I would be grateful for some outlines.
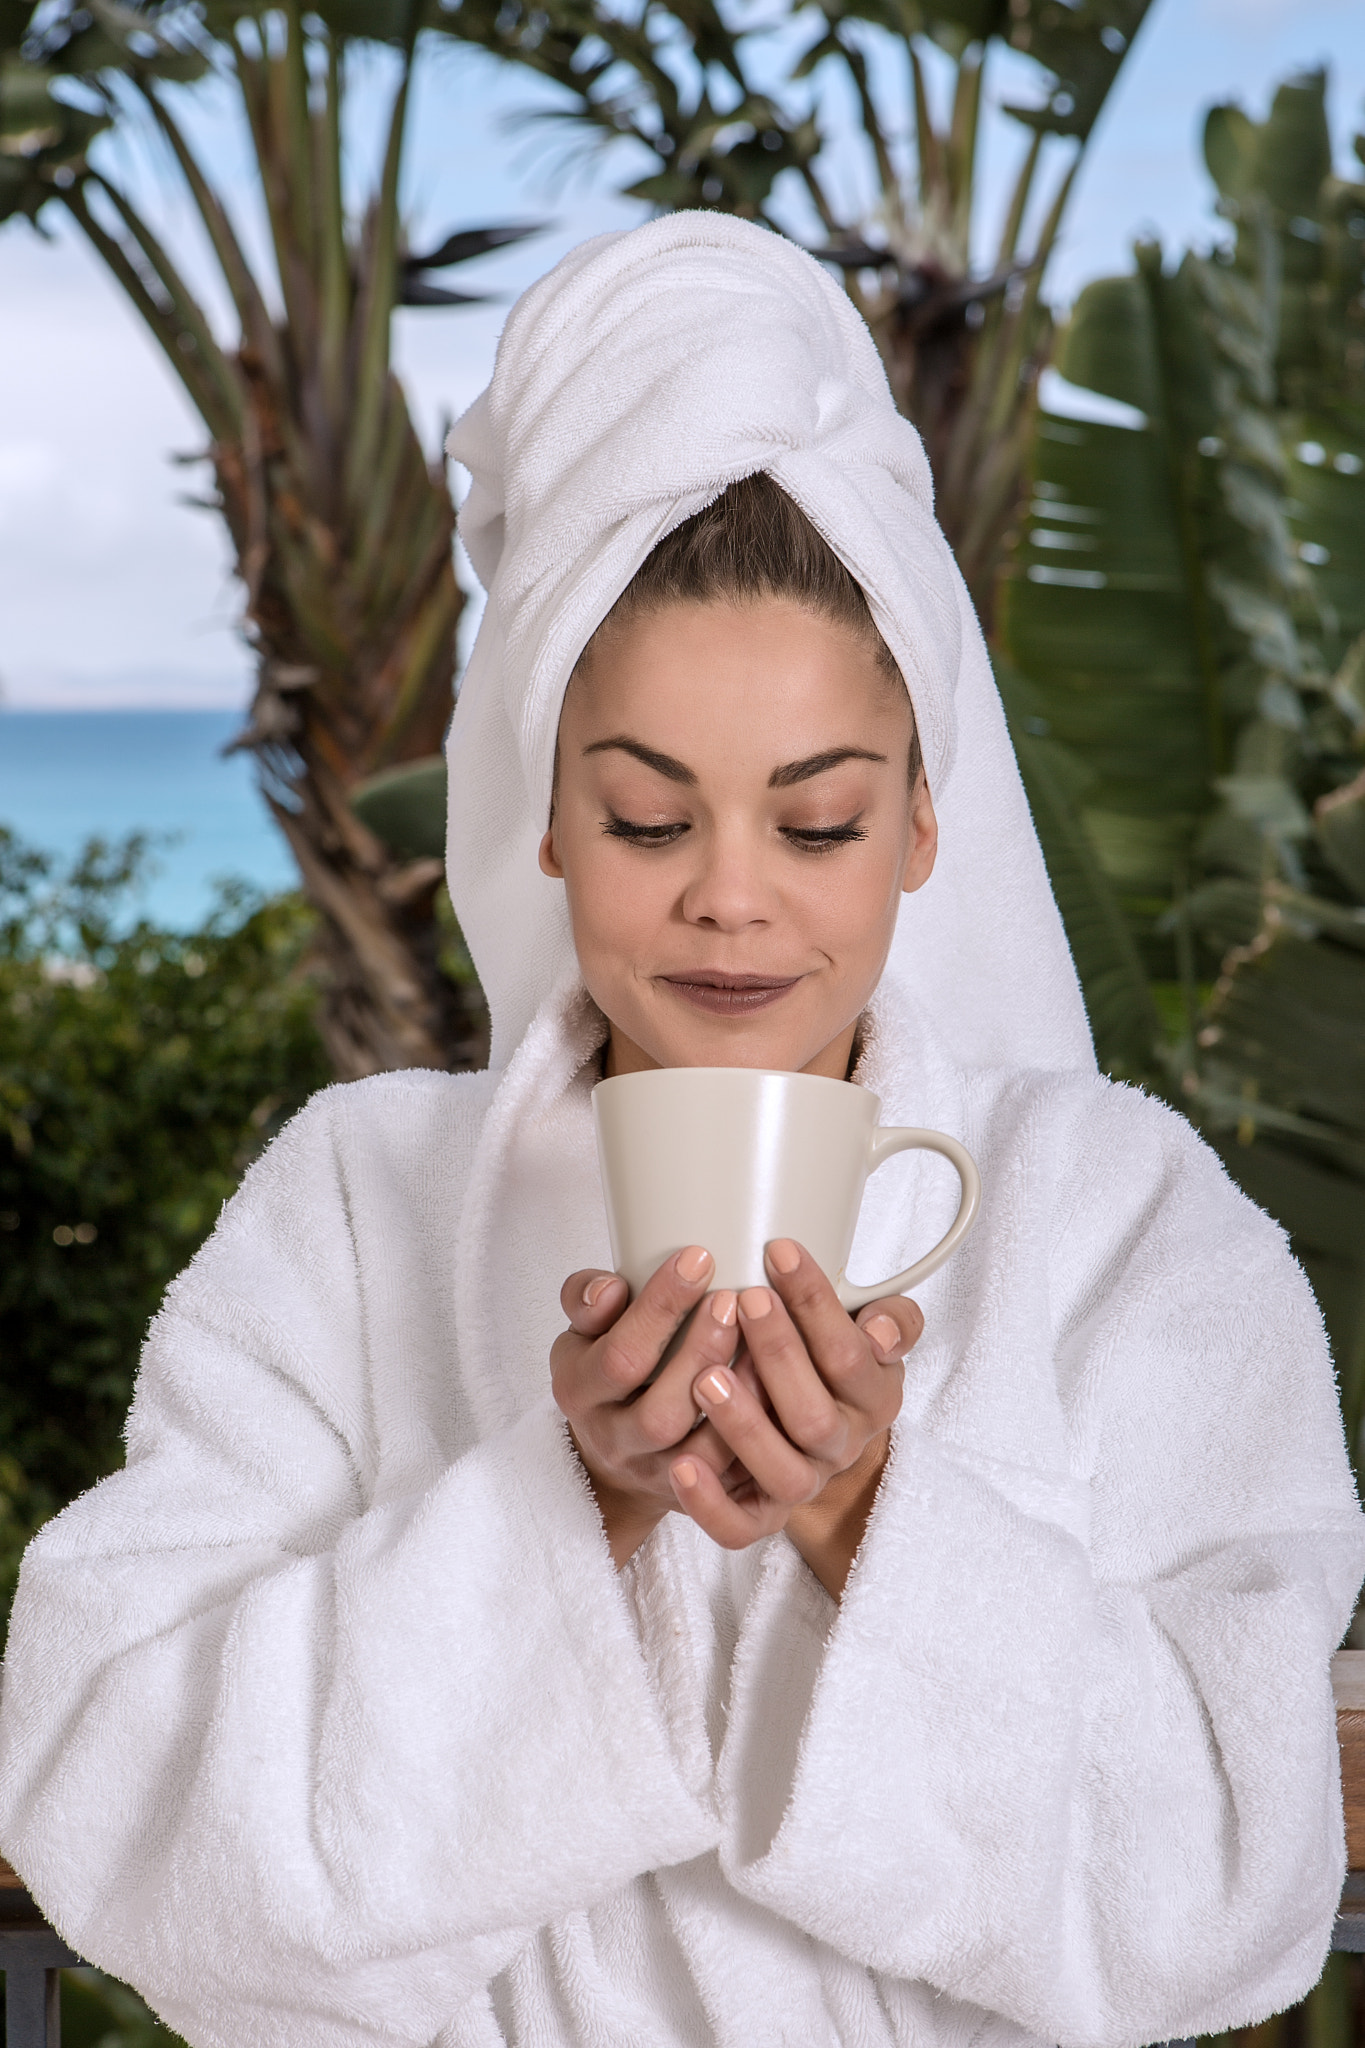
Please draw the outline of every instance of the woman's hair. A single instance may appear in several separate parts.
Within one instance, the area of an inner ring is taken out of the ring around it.
[[[757,473],[733,483],[705,508],[685,521],[655,546],[584,649],[578,665],[587,665],[598,634],[676,603],[744,602],[764,598],[787,598],[855,632],[869,643],[883,676],[900,692],[905,688],[899,667],[875,625],[863,588],[796,504],[767,474]],[[921,748],[912,713],[909,777],[913,784],[921,765]]]

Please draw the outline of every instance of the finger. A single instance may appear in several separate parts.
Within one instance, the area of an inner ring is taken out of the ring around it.
[[[552,1390],[557,1404],[564,1413],[585,1466],[592,1472],[614,1475],[614,1483],[634,1486],[641,1491],[668,1490],[665,1463],[685,1445],[688,1452],[731,1486],[740,1483],[733,1452],[692,1402],[677,1436],[660,1449],[642,1438],[631,1403],[606,1403],[575,1409],[566,1391],[563,1357],[567,1347],[586,1348],[586,1341],[566,1331],[552,1352]]]
[[[876,1368],[898,1364],[923,1331],[923,1317],[916,1303],[896,1295],[866,1306],[853,1326],[826,1275],[811,1256],[790,1240],[776,1240],[765,1249],[774,1289],[784,1302],[822,1378],[836,1396],[862,1407],[869,1397],[879,1408],[888,1393]],[[850,1335],[853,1328],[861,1332],[872,1352]]]
[[[709,1368],[729,1366],[739,1346],[736,1296],[732,1290],[720,1290],[706,1297],[691,1317],[675,1353],[653,1384],[645,1388],[633,1403],[629,1414],[646,1444],[655,1449],[668,1449],[678,1444],[696,1422],[699,1410],[693,1390],[695,1380]]]
[[[813,1499],[826,1475],[783,1432],[738,1377],[723,1367],[714,1367],[698,1377],[692,1390],[699,1408],[765,1494],[786,1509]]]
[[[788,1511],[759,1493],[747,1500],[729,1495],[717,1476],[693,1458],[689,1447],[688,1455],[675,1461],[670,1468],[670,1479],[680,1508],[720,1546],[732,1550],[744,1549],[765,1536],[776,1533],[785,1523]]]
[[[615,1321],[627,1304],[629,1292],[627,1283],[620,1275],[599,1269],[587,1269],[568,1276],[561,1290],[561,1305],[572,1329],[584,1336],[597,1337]]]
[[[800,1451],[823,1464],[827,1472],[846,1466],[867,1434],[867,1425],[856,1422],[865,1404],[875,1404],[878,1390],[874,1384],[887,1370],[873,1361],[869,1342],[840,1310],[841,1324],[824,1333],[824,1340],[816,1357],[780,1296],[771,1288],[750,1288],[740,1294],[739,1311],[746,1342],[780,1427]]]
[[[715,1266],[710,1254],[702,1247],[690,1245],[662,1264],[593,1349],[587,1371],[595,1381],[594,1399],[617,1402],[636,1390],[653,1372],[681,1323],[700,1302]]]
[[[871,1342],[878,1357],[884,1363],[901,1362],[918,1341],[924,1330],[924,1317],[917,1304],[908,1298],[896,1296],[872,1303],[863,1309],[857,1317],[857,1326]]]

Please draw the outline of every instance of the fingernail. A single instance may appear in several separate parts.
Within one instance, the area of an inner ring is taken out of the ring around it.
[[[710,1313],[716,1322],[727,1327],[733,1326],[736,1320],[737,1298],[734,1291],[726,1289],[718,1291],[711,1296]]]
[[[683,1489],[689,1490],[697,1484],[697,1468],[694,1462],[684,1458],[671,1467],[671,1474],[675,1482]]]
[[[690,1284],[696,1284],[710,1271],[713,1262],[708,1251],[698,1246],[689,1246],[676,1255],[675,1268],[680,1278]]]
[[[768,1315],[772,1307],[772,1296],[768,1289],[755,1287],[744,1290],[739,1296],[738,1306],[747,1321],[752,1321],[760,1319]]]
[[[898,1325],[890,1318],[882,1314],[872,1318],[860,1327],[881,1352],[887,1353],[900,1351],[904,1341]]]
[[[767,1247],[768,1260],[773,1269],[784,1275],[796,1271],[800,1263],[800,1249],[792,1240],[773,1240]]]
[[[733,1381],[728,1373],[721,1369],[713,1369],[697,1381],[693,1391],[711,1405],[719,1405],[729,1400],[733,1391]]]
[[[583,1292],[583,1301],[590,1308],[595,1307],[607,1290],[616,1284],[617,1275],[599,1275],[587,1283]]]

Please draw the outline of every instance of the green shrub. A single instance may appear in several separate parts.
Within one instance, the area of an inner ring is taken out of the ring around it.
[[[131,904],[148,852],[140,839],[112,848],[93,840],[77,863],[62,867],[0,828],[0,1617],[7,1613],[23,1543],[43,1520],[122,1461],[122,1428],[142,1340],[165,1286],[205,1238],[248,1162],[308,1094],[331,1079],[312,1019],[317,993],[306,968],[312,915],[292,896],[264,901],[240,886],[223,886],[208,922],[188,936],[131,919]]]

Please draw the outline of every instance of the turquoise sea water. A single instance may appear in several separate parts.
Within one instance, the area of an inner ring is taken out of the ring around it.
[[[289,853],[254,787],[254,767],[246,755],[222,758],[219,750],[244,721],[231,711],[162,711],[52,712],[8,710],[0,712],[0,820],[27,842],[61,855],[73,855],[92,834],[115,839],[139,830],[158,835],[152,874],[137,906],[158,922],[185,930],[200,922],[212,903],[214,877],[235,875],[271,891],[293,886],[295,877]]]

